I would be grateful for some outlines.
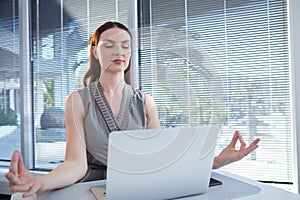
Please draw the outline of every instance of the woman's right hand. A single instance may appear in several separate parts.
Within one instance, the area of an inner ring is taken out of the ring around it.
[[[10,190],[13,192],[24,192],[23,197],[28,197],[33,195],[39,191],[40,191],[43,185],[42,181],[34,177],[24,165],[22,156],[20,152],[16,150],[17,151],[14,151],[12,156],[11,161],[9,172],[7,172],[5,176],[8,180],[9,182]]]

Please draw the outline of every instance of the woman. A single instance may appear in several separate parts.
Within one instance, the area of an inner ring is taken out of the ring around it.
[[[144,129],[147,128],[160,128],[156,107],[152,97],[128,85],[130,82],[126,73],[130,69],[131,47],[132,36],[127,27],[117,22],[107,22],[98,28],[95,32],[91,40],[90,49],[90,67],[83,78],[83,82],[86,87],[78,91],[73,92],[67,97],[65,106],[66,128],[66,153],[64,162],[48,174],[38,178],[35,177],[24,167],[21,152],[15,151],[12,156],[10,168],[5,177],[9,180],[11,191],[25,192],[23,197],[27,197],[42,192],[64,187],[80,181],[87,181],[105,178],[108,134],[112,131],[117,130]],[[257,148],[259,139],[254,140],[248,147],[239,133],[236,131],[231,142],[214,160],[213,168],[215,169],[241,159]],[[240,149],[236,151],[235,146],[238,141],[241,143]]]

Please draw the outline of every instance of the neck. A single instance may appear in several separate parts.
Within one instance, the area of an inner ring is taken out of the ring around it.
[[[112,77],[110,76],[102,75],[99,79],[99,81],[105,94],[110,95],[108,96],[113,96],[117,94],[122,94],[125,84],[124,76],[116,76]]]

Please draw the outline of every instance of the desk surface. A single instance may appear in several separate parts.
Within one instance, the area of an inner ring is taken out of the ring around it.
[[[252,200],[264,200],[268,199],[281,200],[300,200],[300,195],[295,194],[276,187],[274,187],[255,181],[235,175],[220,171],[212,173],[212,177],[222,181],[223,185],[210,187],[208,191],[204,194],[182,198],[180,199],[195,200],[201,200],[224,199]],[[38,199],[41,200],[66,199],[81,200],[97,200],[90,191],[89,188],[92,186],[105,186],[105,180],[101,181],[97,181],[81,183],[75,184],[71,186],[65,188],[50,192],[39,197]]]

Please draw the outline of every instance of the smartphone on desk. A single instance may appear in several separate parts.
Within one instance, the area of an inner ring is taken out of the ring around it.
[[[222,182],[213,178],[210,178],[210,180],[209,187],[218,186],[218,185],[222,185]]]

